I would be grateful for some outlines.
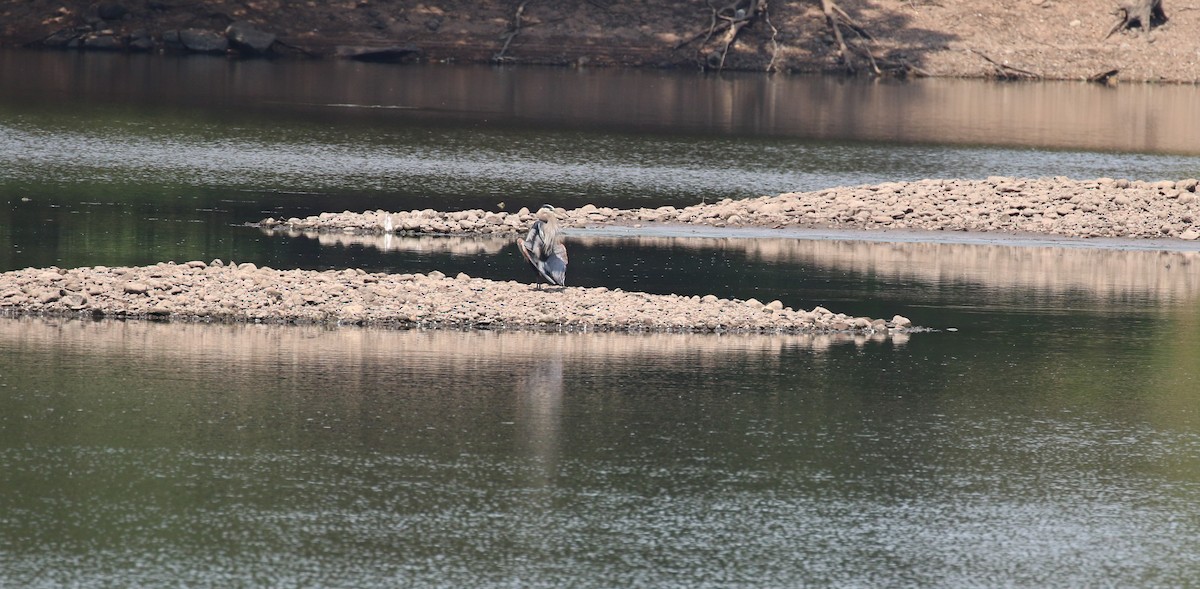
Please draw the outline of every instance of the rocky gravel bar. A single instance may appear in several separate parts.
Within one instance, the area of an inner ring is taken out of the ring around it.
[[[722,299],[712,296],[655,295],[600,287],[535,288],[532,284],[486,280],[461,274],[450,278],[437,271],[426,274],[368,273],[360,269],[329,271],[282,270],[216,261],[166,262],[144,267],[29,268],[0,274],[0,314],[127,318],[184,321],[358,325],[401,328],[496,329],[591,331],[770,333],[834,333],[884,334],[914,330],[909,320],[897,315],[889,321],[834,313],[820,307],[810,311],[794,310],[777,301]]]
[[[1197,203],[1197,180],[1136,181],[1104,178],[1080,181],[1062,177],[1031,179],[992,176],[984,180],[940,179],[841,187],[690,206],[629,209],[617,209],[587,205],[573,210],[560,210],[560,221],[567,227],[651,223],[694,224],[720,227],[821,228],[876,230],[896,229],[1054,234],[1068,237],[1145,238],[1175,238],[1192,241],[1200,237],[1200,207]],[[533,214],[526,207],[515,212],[474,210],[443,212],[430,209],[401,212],[381,211],[326,213],[301,219],[264,219],[257,224],[264,228],[322,232],[440,234],[520,234],[533,223]]]

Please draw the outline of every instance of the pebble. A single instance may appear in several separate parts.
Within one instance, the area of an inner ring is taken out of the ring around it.
[[[123,288],[124,293],[129,294],[144,294],[150,289],[149,285],[143,282],[129,282],[124,285]]]

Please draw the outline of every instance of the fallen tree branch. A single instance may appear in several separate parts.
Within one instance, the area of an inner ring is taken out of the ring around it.
[[[708,30],[700,44],[702,46],[708,42],[712,37],[716,30],[718,25],[718,16],[719,10],[715,7],[712,6],[710,1],[709,5],[711,10],[711,22]],[[727,26],[729,23],[722,23]]]
[[[882,75],[882,71],[874,55],[866,45],[875,40],[866,29],[859,25],[843,10],[832,0],[821,0],[822,10],[825,16],[827,25],[833,33],[839,48],[839,56],[843,64],[850,73],[855,73],[857,69],[852,58],[852,54],[857,54],[868,62],[872,72],[876,75]],[[842,26],[855,33],[862,43],[848,43],[842,32]]]
[[[874,42],[876,39],[860,25],[855,22],[853,18],[842,9],[836,3],[830,2],[830,5],[833,11],[837,13],[847,26],[861,36],[869,39]]]
[[[873,54],[869,48],[859,46],[856,44],[851,46],[851,47],[866,57],[871,66],[872,72],[876,75],[882,75],[882,72]],[[860,28],[855,26],[850,29],[861,37],[859,38],[873,40],[865,31],[860,31]]]
[[[780,47],[778,40],[778,30],[771,22],[770,18],[768,2],[763,0],[762,5],[762,13],[765,21],[772,31],[771,39],[772,47],[772,54],[771,59],[765,68],[766,72],[770,73],[775,71],[775,63],[777,59]]]
[[[733,2],[718,8],[709,3],[711,14],[710,24],[707,31],[700,32],[676,44],[672,49],[677,50],[700,40],[698,44],[698,52],[703,53],[704,49],[717,34],[722,34],[720,48],[713,50],[701,60],[702,67],[719,70],[723,69],[726,56],[743,28],[751,24],[761,14],[766,19],[770,19],[766,12],[766,0],[734,0]],[[777,29],[771,25],[773,33],[772,41],[778,53]],[[771,63],[775,62],[773,57]]]
[[[1093,75],[1087,78],[1087,81],[1091,83],[1098,83],[1110,86],[1115,86],[1117,83],[1117,76],[1120,70],[1118,69],[1113,69]]]
[[[968,50],[992,64],[996,71],[997,78],[1009,80],[1026,78],[1041,79],[1041,75],[1034,72],[1013,67],[996,61],[980,51],[973,49]]]
[[[718,28],[717,15],[718,9],[712,6],[710,1],[709,6],[711,10],[711,22],[707,32],[700,32],[678,43],[671,49],[678,50],[685,46],[690,44],[704,36],[704,40],[699,44],[702,46],[709,41]],[[729,23],[721,22],[720,26],[725,26]]]
[[[839,57],[843,63],[852,74],[855,70],[849,55],[850,51],[841,32],[837,17],[834,12],[832,0],[821,0],[822,10],[825,16],[827,25],[833,33],[839,48]]]
[[[302,53],[307,57],[314,58],[319,58],[321,55],[317,52],[311,50],[304,47],[288,43],[282,40],[277,38],[275,43],[285,48]]]
[[[520,33],[522,25],[521,20],[526,6],[530,0],[523,0],[516,8],[513,20],[508,29],[502,37],[504,40],[504,44],[498,53],[493,56],[492,61],[496,63],[501,63],[513,60],[505,55],[511,44],[513,39]]]
[[[720,72],[723,68],[725,60],[731,46],[736,40],[741,29],[748,25],[757,14],[759,10],[760,0],[750,0],[748,8],[736,8],[741,2],[736,2],[725,7],[721,10],[733,10],[733,17],[726,17],[718,13],[718,17],[729,20],[730,24],[727,30],[725,43],[720,52],[720,61],[717,68]]]

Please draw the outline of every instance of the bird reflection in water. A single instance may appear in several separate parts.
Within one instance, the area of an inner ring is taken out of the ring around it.
[[[551,353],[546,357],[532,361],[524,378],[518,381],[518,420],[521,430],[521,444],[525,448],[532,467],[531,476],[535,479],[530,482],[536,486],[544,486],[554,483],[558,465],[563,393],[563,358],[561,354]]]

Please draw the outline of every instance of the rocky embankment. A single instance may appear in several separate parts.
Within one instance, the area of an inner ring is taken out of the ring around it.
[[[882,334],[913,329],[910,320],[896,315],[891,321],[838,314],[819,307],[810,311],[790,309],[778,301],[735,300],[706,296],[655,295],[598,288],[535,289],[531,284],[492,281],[466,276],[447,277],[438,272],[424,274],[382,274],[350,269],[334,271],[277,270],[246,263],[237,265],[214,262],[161,263],[145,267],[55,269],[27,269],[0,274],[0,314],[162,319],[192,321],[375,325],[405,328],[466,328],[600,331],[809,333],[849,332]]]
[[[565,227],[650,223],[695,224],[723,227],[795,227],[876,230],[892,229],[1027,233],[1080,237],[1200,239],[1200,213],[1196,179],[1150,182],[1106,178],[1082,181],[1059,178],[1030,179],[994,177],[983,180],[924,180],[836,188],[690,206],[629,209],[614,209],[591,205],[559,212]],[[524,207],[516,212],[471,210],[450,212],[427,210],[399,212],[380,211],[331,213],[284,220],[270,218],[259,221],[261,227],[308,231],[358,233],[399,232],[433,234],[515,234],[525,231],[533,221],[533,214]]]

